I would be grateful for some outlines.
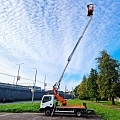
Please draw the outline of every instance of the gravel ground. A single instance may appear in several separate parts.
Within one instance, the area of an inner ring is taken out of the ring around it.
[[[0,120],[89,120],[87,119],[92,120],[104,120],[99,116],[90,114],[90,115],[87,116],[89,117],[82,116],[84,117],[77,117],[73,114],[66,114],[62,115],[64,114],[59,114],[55,113],[54,117],[50,117],[49,115],[49,117],[44,115],[43,113],[0,113]]]

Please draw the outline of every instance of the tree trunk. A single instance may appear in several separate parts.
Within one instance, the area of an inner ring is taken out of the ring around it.
[[[114,96],[112,96],[112,105],[115,105]]]
[[[100,103],[99,102],[99,98],[96,98],[96,102]]]
[[[92,101],[93,103],[93,99],[92,97]]]

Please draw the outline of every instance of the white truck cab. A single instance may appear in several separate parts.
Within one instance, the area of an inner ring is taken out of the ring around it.
[[[49,115],[53,116],[55,112],[56,113],[70,113],[68,112],[76,114],[77,118],[78,117],[82,115],[86,115],[86,116],[88,115],[88,111],[90,111],[94,113],[94,110],[90,109],[86,107],[86,103],[85,103],[82,105],[69,105],[63,106],[63,105],[61,106],[57,104],[58,102],[59,101],[55,100],[55,96],[53,95],[43,95],[40,106],[40,112],[44,112],[46,116],[51,116]]]
[[[55,97],[54,95],[44,95],[42,98],[40,106],[40,110],[39,108],[40,112],[46,112],[44,113],[48,116],[51,115],[54,105]]]

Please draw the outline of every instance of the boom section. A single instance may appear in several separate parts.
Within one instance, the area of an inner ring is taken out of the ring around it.
[[[71,60],[73,55],[81,40],[84,34],[90,23],[91,22],[94,9],[94,5],[93,4],[89,4],[88,6],[87,4],[88,12],[87,16],[91,17],[90,18],[86,26],[85,25],[85,29],[83,31],[76,44],[74,47],[74,48],[71,53],[69,57],[68,58],[67,63],[64,69],[63,70],[63,71],[58,81],[58,82],[55,83],[53,87],[53,90],[54,94],[56,97],[62,104],[64,107],[67,103],[66,100],[62,98],[62,97],[57,94],[57,92],[60,86],[61,81],[66,70]]]
[[[71,60],[73,55],[81,40],[84,34],[92,19],[92,16],[90,16],[90,18],[82,34],[78,40],[73,50],[68,58],[68,61],[59,79],[58,82],[57,81],[53,87],[55,87],[56,90],[58,90],[60,86],[61,81],[66,70],[66,69],[68,66]]]

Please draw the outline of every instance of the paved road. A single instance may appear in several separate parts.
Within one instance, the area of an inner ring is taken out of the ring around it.
[[[88,118],[86,117],[76,117],[75,115],[71,114],[67,115],[69,114],[61,115],[63,114],[55,114],[54,117],[50,117],[46,116],[42,113],[0,113],[0,120],[89,120],[87,119],[91,120],[104,120],[99,116],[93,115],[89,115]]]

